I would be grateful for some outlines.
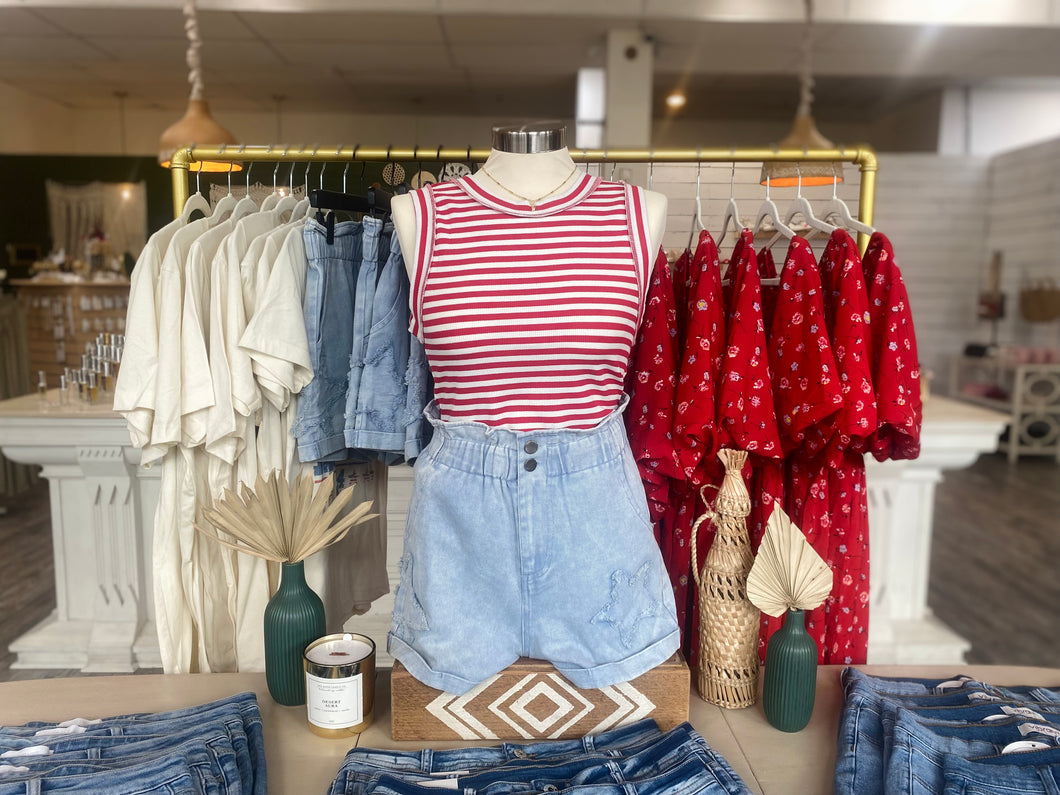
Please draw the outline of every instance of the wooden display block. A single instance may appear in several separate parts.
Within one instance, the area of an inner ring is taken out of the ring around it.
[[[577,689],[548,662],[524,658],[461,696],[433,689],[419,682],[396,660],[391,677],[391,705],[392,739],[397,740],[529,740],[573,738],[597,733],[651,716],[665,732],[688,719],[690,672],[679,652],[656,668],[631,681],[599,689]]]

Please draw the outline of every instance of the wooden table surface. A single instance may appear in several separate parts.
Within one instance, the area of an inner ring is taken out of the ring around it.
[[[74,717],[96,717],[138,711],[158,711],[194,705],[248,690],[257,692],[264,724],[270,793],[298,795],[305,793],[325,793],[347,750],[357,744],[367,747],[420,748],[425,743],[393,742],[389,733],[389,669],[378,672],[375,722],[360,738],[328,740],[309,732],[303,707],[277,706],[268,695],[263,674],[136,675],[19,681],[0,684],[0,726],[35,720],[62,720]],[[690,722],[728,761],[753,791],[767,795],[826,795],[830,792],[835,759],[835,743],[842,700],[839,678],[840,666],[822,666],[818,672],[817,698],[811,724],[800,733],[788,734],[773,729],[766,721],[759,705],[743,710],[722,710],[691,695]],[[1060,687],[1060,668],[969,666],[866,666],[862,669],[875,675],[949,678],[962,673],[997,685],[1025,684]],[[453,748],[472,744],[464,741],[429,743],[434,748]]]

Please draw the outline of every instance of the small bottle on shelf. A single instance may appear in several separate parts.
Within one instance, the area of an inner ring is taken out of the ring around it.
[[[64,408],[69,405],[69,399],[67,381],[66,375],[60,376],[59,397],[59,405]]]
[[[38,401],[42,406],[47,404],[47,393],[48,389],[46,375],[45,371],[38,371],[38,386],[37,384]]]

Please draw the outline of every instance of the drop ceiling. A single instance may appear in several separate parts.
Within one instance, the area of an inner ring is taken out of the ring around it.
[[[216,0],[199,4],[207,96],[219,113],[241,111],[402,114],[572,116],[577,68],[603,65],[606,33],[610,28],[638,28],[654,42],[657,116],[665,113],[661,98],[675,86],[683,87],[690,99],[682,113],[691,118],[790,118],[794,109],[801,29],[795,0],[695,2],[691,0],[541,0],[530,13],[523,4],[477,0],[396,0],[390,3]],[[874,2],[820,0],[814,52],[818,118],[852,118],[868,122],[904,102],[949,86],[1015,79],[1060,85],[1060,9],[1058,0],[1017,3],[939,0]],[[65,6],[30,0],[0,2],[0,81],[69,107],[83,109],[117,108],[119,93],[126,108],[182,110],[187,99],[186,49],[179,3],[161,0],[106,5],[72,0]],[[962,8],[961,15],[938,19],[941,8]]]

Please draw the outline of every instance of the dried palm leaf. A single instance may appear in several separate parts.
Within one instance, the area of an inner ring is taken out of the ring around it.
[[[789,609],[812,610],[821,605],[830,593],[833,585],[832,571],[809,543],[802,532],[780,507],[775,506],[771,515],[756,558],[747,579],[747,596],[763,612],[775,617],[783,616]]]
[[[213,507],[202,510],[208,526],[196,524],[197,530],[225,547],[273,561],[296,563],[342,538],[355,526],[377,516],[369,512],[373,503],[363,501],[345,515],[340,515],[354,497],[352,487],[343,490],[332,499],[334,478],[330,475],[321,483],[314,494],[314,482],[312,476],[304,475],[291,486],[279,471],[275,470],[266,477],[258,476],[252,489],[246,484],[240,484],[236,494],[227,489]],[[221,532],[231,536],[231,540],[222,537]]]

